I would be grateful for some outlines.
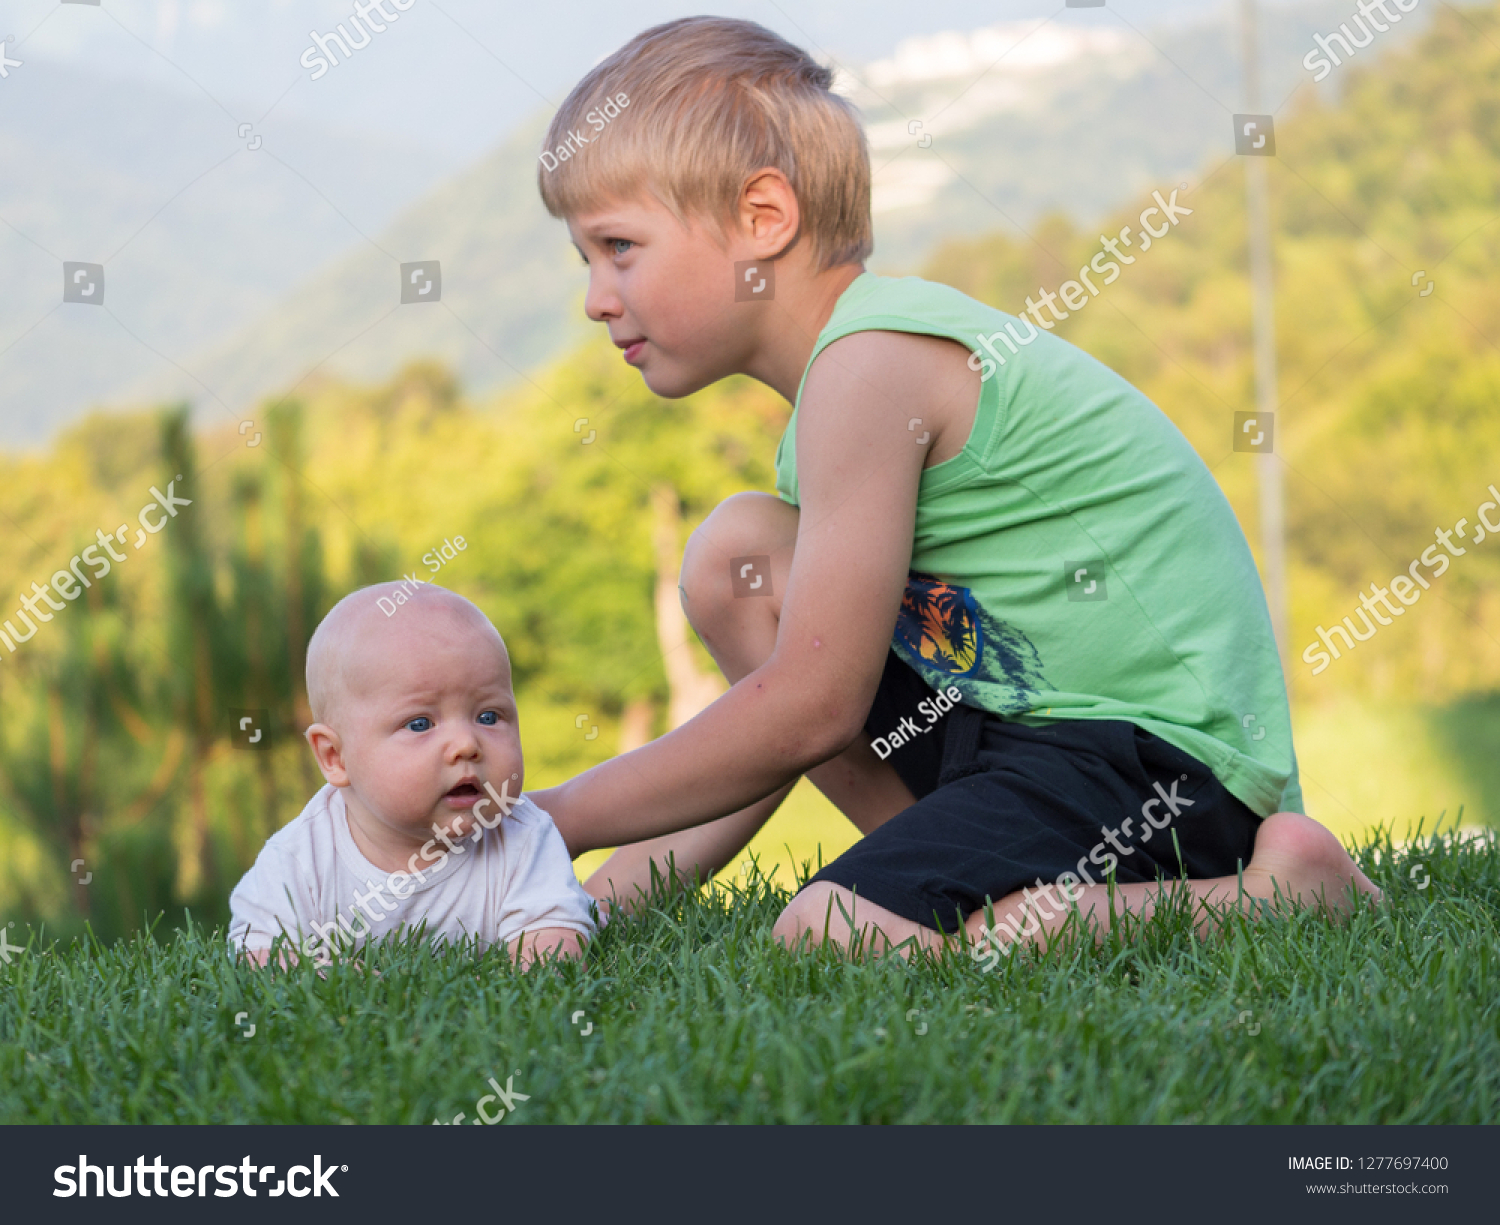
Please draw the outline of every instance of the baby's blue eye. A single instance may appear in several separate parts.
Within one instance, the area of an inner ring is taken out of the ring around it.
[[[480,723],[489,726],[493,726],[499,722],[499,716],[497,711],[489,710],[481,713],[478,717]]]
[[[622,255],[626,252],[619,249],[622,245],[627,248],[631,247],[635,245],[632,240],[616,239],[607,240],[614,255]]]
[[[431,720],[428,717],[420,716],[406,723],[406,728],[415,732],[423,732],[430,729],[433,725]]]

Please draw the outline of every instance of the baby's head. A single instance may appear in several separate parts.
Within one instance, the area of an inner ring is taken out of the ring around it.
[[[438,829],[456,839],[475,830],[474,807],[488,782],[500,796],[519,797],[524,769],[508,655],[498,631],[473,603],[443,588],[422,585],[413,595],[403,583],[386,583],[360,589],[343,598],[322,621],[308,646],[307,688],[314,721],[305,733],[327,782],[344,789],[350,819],[373,843],[386,848],[422,845]],[[479,818],[491,826],[504,814],[493,812]]]
[[[679,397],[750,365],[758,328],[776,325],[805,282],[835,268],[860,265],[873,248],[868,150],[858,114],[848,100],[833,91],[833,72],[778,35],[752,21],[693,16],[649,29],[594,67],[573,90],[552,119],[538,173],[542,200],[553,216],[564,219],[591,272],[585,307],[591,319],[608,323],[612,338],[658,396]],[[763,265],[775,260],[774,285]]]

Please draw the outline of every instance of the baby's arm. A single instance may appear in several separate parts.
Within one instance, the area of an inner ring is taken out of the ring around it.
[[[304,925],[294,897],[304,890],[304,883],[296,879],[296,867],[276,846],[268,845],[232,892],[230,897],[231,917],[228,941],[231,951],[256,967],[263,968],[269,963],[277,934],[285,934],[278,947],[277,963],[285,969],[296,965],[299,959],[298,935]]]
[[[533,803],[525,803],[504,819],[501,828],[507,858],[499,933],[509,953],[524,969],[547,957],[581,958],[595,927],[590,910],[592,901],[575,877],[565,846],[549,815]]]

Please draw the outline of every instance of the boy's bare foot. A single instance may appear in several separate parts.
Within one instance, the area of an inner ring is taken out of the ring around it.
[[[1378,905],[1384,895],[1357,866],[1334,834],[1306,815],[1282,811],[1265,818],[1256,839],[1252,860],[1242,873],[1246,894],[1274,902],[1276,894],[1309,907],[1323,906],[1337,915],[1347,914],[1352,910],[1351,881],[1361,900]]]

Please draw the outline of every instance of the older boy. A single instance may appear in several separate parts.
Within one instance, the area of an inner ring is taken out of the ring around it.
[[[939,945],[961,926],[978,935],[988,901],[1002,918],[1035,909],[1024,888],[1060,881],[1068,900],[1107,926],[1109,874],[1118,908],[1149,915],[1171,876],[1203,903],[1234,902],[1241,864],[1246,894],[1348,906],[1350,893],[1377,894],[1332,835],[1302,814],[1285,688],[1254,563],[1227,502],[1181,433],[1137,390],[1075,347],[941,285],[873,277],[862,266],[872,247],[867,146],[853,108],[831,90],[831,72],[753,22],[697,17],[650,29],[590,71],[557,112],[545,147],[555,148],[603,98],[630,98],[608,130],[538,176],[545,204],[567,227],[590,270],[586,307],[658,396],[683,397],[735,372],[758,378],[795,406],[777,456],[777,498],[751,493],[726,500],[692,536],[682,571],[684,609],[733,687],[703,713],[671,734],[540,795],[572,851],[623,845],[587,884],[593,894],[629,899],[672,854],[680,872],[709,875],[739,851],[804,772],[866,835],[794,897],[774,928],[779,937]],[[918,707],[956,689],[960,703],[920,725]]]

